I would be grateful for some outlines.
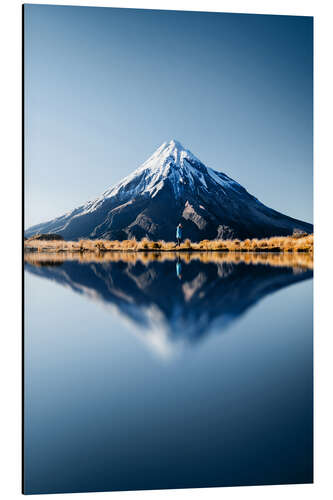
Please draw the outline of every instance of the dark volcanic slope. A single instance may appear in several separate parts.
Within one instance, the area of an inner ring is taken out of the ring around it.
[[[185,149],[176,140],[162,145],[143,165],[117,185],[107,190],[98,198],[56,219],[31,227],[26,231],[25,236],[29,237],[37,233],[58,233],[66,239],[91,238],[123,239],[148,237],[152,239],[175,240],[175,226],[182,221],[184,236],[194,241],[205,239],[247,238],[280,235],[290,235],[296,229],[309,233],[313,232],[313,225],[289,217],[267,207],[250,194],[239,184],[224,174],[213,170],[207,167],[189,151]]]

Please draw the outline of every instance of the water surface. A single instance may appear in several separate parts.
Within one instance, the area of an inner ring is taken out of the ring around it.
[[[113,261],[80,262],[71,260],[26,263],[25,312],[25,493],[42,493],[292,483],[312,482],[312,270],[307,266],[241,262],[189,259],[179,256],[169,260],[123,258]]]

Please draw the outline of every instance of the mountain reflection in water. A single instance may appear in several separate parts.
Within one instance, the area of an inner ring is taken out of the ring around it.
[[[176,344],[192,345],[205,337],[213,331],[221,332],[230,324],[267,295],[290,285],[312,277],[312,269],[296,267],[280,267],[257,263],[253,264],[226,262],[203,262],[199,260],[187,261],[179,256],[172,260],[161,261],[149,260],[145,262],[141,260],[127,261],[125,255],[123,260],[102,262],[80,262],[73,260],[53,261],[49,259],[36,264],[25,263],[26,269],[34,274],[54,281],[70,288],[74,291],[114,309],[133,324],[137,333],[154,349],[162,355],[169,355]]]

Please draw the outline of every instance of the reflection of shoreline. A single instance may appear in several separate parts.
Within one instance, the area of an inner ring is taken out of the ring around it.
[[[40,260],[36,265],[26,261],[25,269],[35,275],[50,280],[71,289],[72,291],[111,308],[132,324],[132,329],[139,335],[155,350],[164,355],[169,355],[179,348],[192,345],[205,338],[212,332],[222,332],[234,321],[265,297],[288,286],[312,278],[313,271],[294,263],[293,267],[280,262],[279,266],[269,265],[268,261],[244,264],[241,260],[241,256],[235,256],[236,262],[230,261],[231,255],[223,256],[226,260],[218,262],[208,261],[202,262],[199,255],[194,259],[192,254],[179,256],[162,262],[167,257],[164,253],[153,258],[152,254],[147,255],[148,260],[134,259],[138,255],[126,254],[132,260],[125,262],[123,253],[116,262],[105,260],[105,256],[97,262],[78,262],[76,258],[59,261],[52,261],[49,255],[43,256],[49,260]]]
[[[87,263],[120,262],[133,263],[140,262],[146,264],[153,262],[182,261],[186,263],[194,261],[199,261],[205,263],[228,263],[237,264],[241,263],[250,264],[264,264],[276,267],[292,267],[296,270],[309,269],[313,269],[313,258],[312,254],[299,252],[297,253],[260,252],[241,252],[195,251],[187,252],[183,251],[179,252],[123,252],[113,251],[111,252],[38,252],[25,252],[24,257],[25,262],[35,265],[54,265],[69,261],[83,262]]]
[[[52,281],[71,289],[72,291],[111,308],[132,324],[132,329],[145,340],[147,344],[164,356],[169,355],[179,348],[195,344],[214,331],[222,332],[234,321],[265,297],[290,285],[312,278],[313,271],[295,260],[288,265],[285,258],[277,260],[279,256],[272,256],[276,261],[276,265],[271,265],[267,257],[253,256],[257,262],[250,262],[249,255],[218,255],[169,254],[111,254],[94,257],[95,261],[86,262],[84,253],[79,261],[78,255],[54,255],[59,260],[53,260],[50,254],[30,254],[25,265],[26,270],[35,275]],[[113,257],[113,261],[105,257]],[[35,257],[37,262],[31,261]]]

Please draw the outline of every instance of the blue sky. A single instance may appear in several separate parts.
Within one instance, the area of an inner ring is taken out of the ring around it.
[[[163,142],[175,138],[196,155],[208,166],[225,173],[236,180],[268,206],[294,217],[311,222],[312,217],[313,37],[313,19],[308,17],[226,14],[103,8],[25,5],[25,159],[26,227],[59,215],[95,197],[133,171]]]

